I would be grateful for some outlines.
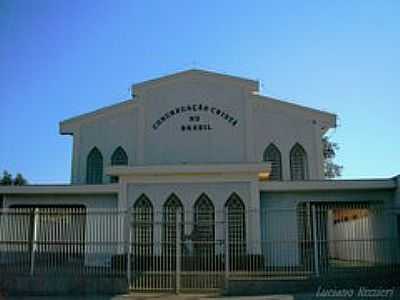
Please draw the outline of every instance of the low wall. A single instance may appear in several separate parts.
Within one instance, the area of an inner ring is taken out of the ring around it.
[[[55,276],[48,275],[42,276],[11,276],[9,275],[5,276],[0,274],[0,295],[23,295],[36,296],[71,295],[107,294],[118,294],[127,293],[129,289],[128,283],[126,277],[101,277],[103,278],[96,277],[66,276],[59,275]]]
[[[229,280],[226,285],[223,292],[224,296],[248,296],[280,294],[311,293],[315,295],[321,294],[327,291],[343,291],[352,292],[356,295],[367,290],[375,290],[383,292],[387,291],[390,299],[400,299],[400,287],[398,279],[400,276],[400,272],[387,272],[365,273],[360,273],[354,274],[333,274],[326,276],[306,278],[280,278],[236,280]],[[361,299],[368,299],[366,298],[358,298]]]

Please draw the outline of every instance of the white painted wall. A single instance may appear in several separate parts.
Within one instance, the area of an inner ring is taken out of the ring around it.
[[[282,160],[282,174],[283,180],[290,180],[290,152],[292,147],[297,143],[303,146],[307,154],[309,179],[323,179],[322,141],[323,132],[320,128],[320,124],[314,123],[314,120],[300,114],[296,115],[277,108],[267,100],[259,100],[253,102],[252,108],[253,110],[253,117],[252,122],[253,126],[256,160],[262,160],[265,148],[272,142],[280,149]]]
[[[137,96],[144,106],[144,164],[214,163],[229,163],[246,161],[245,145],[245,132],[246,120],[244,112],[245,95],[242,87],[221,81],[206,79],[198,80],[190,77],[173,82],[139,92]],[[164,113],[179,107],[194,104],[201,104],[210,108],[214,107],[223,111],[234,117],[239,122],[235,126],[218,116],[209,112],[186,112],[175,115],[160,125],[156,131],[151,127]],[[201,121],[197,124],[209,124],[213,130],[191,131],[181,131],[181,125],[196,124],[189,121],[191,116],[199,116]]]
[[[298,265],[300,260],[299,241],[296,210],[292,209],[271,209],[262,211],[262,217],[265,220],[262,225],[263,227],[261,239],[265,265],[269,268],[294,266]]]
[[[244,163],[261,161],[264,149],[273,141],[282,153],[283,179],[290,180],[289,167],[289,155],[291,147],[296,143],[300,143],[307,152],[310,179],[323,179],[321,138],[328,128],[334,126],[335,115],[316,111],[254,94],[258,90],[257,83],[236,79],[221,75],[193,71],[182,75],[134,87],[135,96],[132,100],[62,123],[61,132],[74,135],[72,183],[84,183],[86,175],[86,160],[89,152],[95,145],[102,151],[105,166],[109,165],[112,152],[119,146],[123,146],[129,157],[129,165],[153,165],[217,163]],[[166,113],[183,106],[192,106],[196,104],[223,111],[238,121],[236,125],[215,114],[201,110],[174,114],[154,130],[153,125]],[[182,131],[181,126],[194,124],[209,125],[213,130]],[[189,121],[192,116],[200,117],[200,122],[194,123]],[[105,175],[104,181],[108,181]]]
[[[118,110],[118,112],[104,116],[82,123],[78,131],[74,136],[74,149],[76,148],[73,154],[72,183],[77,184],[84,184],[86,181],[86,165],[87,157],[92,148],[96,146],[101,151],[103,158],[103,169],[111,164],[111,157],[116,148],[121,145],[128,155],[128,164],[135,165],[137,161],[137,139],[136,139],[138,124],[138,109],[128,105],[125,111]],[[103,182],[106,183],[110,182],[110,178],[103,173]]]

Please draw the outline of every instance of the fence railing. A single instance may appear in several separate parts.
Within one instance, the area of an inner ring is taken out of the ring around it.
[[[398,271],[400,264],[399,218],[396,210],[368,207],[337,207],[325,205],[306,205],[293,209],[268,209],[260,211],[246,211],[242,209],[233,209],[222,211],[183,211],[179,209],[156,212],[141,208],[126,211],[112,210],[88,210],[84,208],[48,208],[43,207],[4,209],[0,211],[0,274],[66,276],[94,276],[127,278],[132,289],[143,290],[218,289],[228,280],[295,276],[303,278],[341,273],[384,272]]]

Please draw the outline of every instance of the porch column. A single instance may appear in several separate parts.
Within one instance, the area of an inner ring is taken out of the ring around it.
[[[247,252],[253,254],[261,254],[261,237],[260,214],[260,194],[258,178],[257,180],[251,181],[249,185],[250,191],[250,199],[249,204],[247,207],[248,210],[246,224],[247,222],[246,231],[246,236]]]

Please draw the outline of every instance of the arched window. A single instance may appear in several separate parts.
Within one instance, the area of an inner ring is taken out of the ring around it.
[[[290,164],[291,176],[291,180],[307,180],[308,178],[308,164],[306,151],[304,149],[300,144],[296,143],[292,148],[290,152]]]
[[[113,153],[111,157],[111,165],[113,166],[124,165],[128,165],[128,157],[124,149],[123,149],[120,145]],[[110,182],[113,183],[119,182],[118,181],[118,177],[116,176],[111,176],[110,178]]]
[[[270,180],[282,180],[282,169],[281,158],[281,154],[278,148],[272,143],[265,149],[263,156],[263,160],[267,162],[271,163],[271,170],[270,177],[269,175]]]
[[[103,158],[101,153],[96,146],[90,152],[87,158],[87,166],[86,183],[89,184],[100,184],[102,183],[103,175]]]
[[[203,193],[197,200],[194,205],[194,226],[192,235],[192,239],[194,243],[193,246],[196,252],[196,255],[201,255],[205,256],[213,254],[214,247],[215,231],[215,211],[213,203],[207,195]]]
[[[149,255],[152,253],[153,245],[153,207],[149,199],[146,195],[142,194],[135,202],[133,208],[133,233],[132,242],[134,246],[134,255]]]
[[[176,244],[176,229],[177,213],[181,214],[180,215],[180,228],[181,240],[183,239],[184,229],[184,209],[182,204],[179,198],[175,194],[171,194],[166,201],[163,206],[163,237],[164,249],[167,249],[169,251],[174,251]]]
[[[233,193],[226,202],[225,206],[227,215],[228,227],[228,237],[229,243],[230,257],[233,257],[233,255],[244,255],[246,250],[246,243],[245,206],[241,198],[235,193]],[[232,267],[236,267],[233,264]]]

